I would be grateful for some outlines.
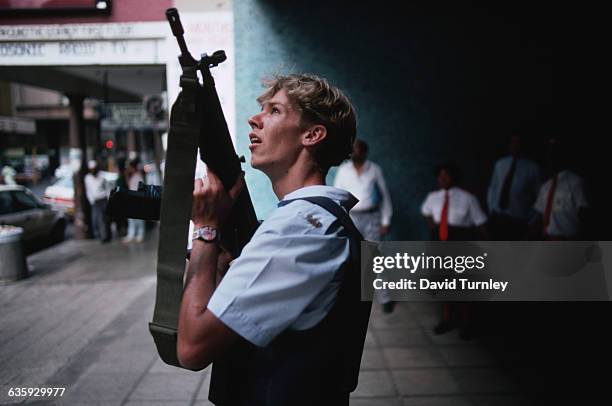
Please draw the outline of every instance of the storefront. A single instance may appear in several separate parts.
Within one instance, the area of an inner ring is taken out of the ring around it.
[[[215,77],[230,130],[234,135],[234,120],[233,12],[231,2],[165,0],[153,2],[142,0],[126,0],[119,2],[83,0],[79,2],[38,2],[42,6],[35,10],[27,7],[31,2],[0,2],[0,80],[16,86],[26,85],[54,91],[63,96],[63,102],[52,105],[20,107],[16,115],[30,117],[40,124],[38,129],[43,137],[51,136],[46,144],[59,145],[60,155],[52,159],[52,164],[59,165],[68,157],[83,159],[138,155],[143,161],[152,161],[158,139],[168,128],[168,107],[177,96],[180,70],[177,58],[179,51],[165,18],[165,8],[175,6],[180,9],[186,39],[194,56],[223,48],[231,59],[214,70]],[[82,99],[85,109],[83,137],[86,145],[79,146],[73,137],[69,137],[70,113],[68,105],[72,96]],[[161,113],[152,121],[147,115],[147,103],[152,99],[160,100]],[[133,120],[134,114],[145,114],[141,119]],[[54,126],[59,130],[43,131]],[[73,152],[74,148],[82,149],[79,153]]]

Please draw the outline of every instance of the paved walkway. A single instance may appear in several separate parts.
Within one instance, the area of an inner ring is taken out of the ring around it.
[[[33,275],[28,279],[0,287],[0,404],[22,403],[48,405],[208,405],[209,370],[197,373],[168,366],[158,359],[147,327],[152,315],[155,291],[154,269],[156,244],[154,231],[143,245],[123,245],[118,242],[103,245],[96,241],[69,241],[29,257]],[[351,406],[523,405],[528,403],[522,394],[525,388],[516,372],[527,371],[502,344],[492,339],[468,342],[460,340],[455,331],[443,336],[434,336],[429,332],[436,321],[438,308],[430,304],[400,303],[392,314],[384,314],[375,305],[369,327],[358,388],[352,396]],[[6,394],[11,387],[44,387],[66,387],[64,397],[51,399],[10,397]]]

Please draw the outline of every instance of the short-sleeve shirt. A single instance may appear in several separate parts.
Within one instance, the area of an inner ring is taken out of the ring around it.
[[[578,214],[580,209],[588,207],[588,202],[584,193],[583,180],[578,176],[570,171],[565,170],[557,173],[557,184],[555,189],[547,233],[551,235],[560,236],[572,236],[578,234],[579,224]],[[550,189],[552,184],[552,179],[549,180],[543,184],[540,190],[534,207],[539,213],[544,214]]]
[[[85,174],[84,180],[86,196],[89,202],[93,205],[96,201],[108,198],[108,185],[103,175],[99,171],[95,177],[92,173]]]
[[[477,198],[472,194],[458,187],[453,187],[448,190],[449,196],[448,223],[450,226],[461,227],[466,227],[479,226],[483,224],[487,221],[487,217],[481,208]],[[421,212],[424,216],[432,216],[436,224],[440,223],[445,197],[445,190],[441,189],[429,193],[422,205]]]
[[[359,201],[353,209],[353,212],[363,212],[380,207],[380,223],[385,226],[390,225],[393,210],[391,199],[381,168],[373,162],[366,160],[363,167],[362,174],[358,173],[352,161],[349,161],[341,165],[338,170],[334,182],[334,186],[348,191],[356,197]]]
[[[321,207],[303,200],[297,200],[275,210],[260,226],[249,243],[244,247],[241,255],[232,264],[208,303],[208,309],[226,325],[250,342],[261,347],[265,346],[286,329],[303,330],[313,327],[325,317],[335,302],[342,276],[339,270],[349,257],[349,239],[336,217]],[[348,211],[358,202],[349,192],[334,187],[318,185],[301,188],[285,196],[283,200],[314,196],[329,197]]]
[[[498,160],[495,165],[493,173],[487,194],[487,202],[490,213],[501,213],[515,218],[528,220],[532,212],[533,204],[537,196],[541,183],[540,176],[541,178],[540,170],[537,164],[530,160],[525,158],[518,158],[509,193],[508,208],[502,209],[499,204],[504,182],[511,168],[513,157],[508,156]]]

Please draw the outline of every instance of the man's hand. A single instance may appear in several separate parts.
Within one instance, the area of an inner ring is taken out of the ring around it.
[[[191,218],[196,228],[207,226],[218,228],[222,225],[227,218],[244,185],[244,173],[241,173],[229,192],[226,192],[220,179],[208,168],[207,176],[201,179],[196,179],[194,185],[192,208]]]
[[[224,353],[239,336],[207,309],[208,303],[218,283],[227,269],[232,256],[218,245],[195,240],[193,245],[184,289],[179,312],[177,343],[177,354],[180,364],[189,369],[201,370]],[[208,175],[202,180],[195,180],[192,207],[192,217],[195,227],[209,226],[218,228],[224,223],[244,185],[243,172],[229,192],[225,191],[221,182],[213,172],[208,169]]]

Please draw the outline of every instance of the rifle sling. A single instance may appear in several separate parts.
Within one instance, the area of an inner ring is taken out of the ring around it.
[[[185,267],[185,253],[191,212],[193,185],[200,128],[199,110],[196,101],[200,86],[197,78],[196,67],[184,66],[180,82],[182,90],[172,109],[171,120],[166,156],[163,193],[161,206],[157,266],[157,283],[156,298],[153,319],[149,326],[160,356],[165,363],[180,367],[176,352],[179,308],[183,290],[183,278]]]

